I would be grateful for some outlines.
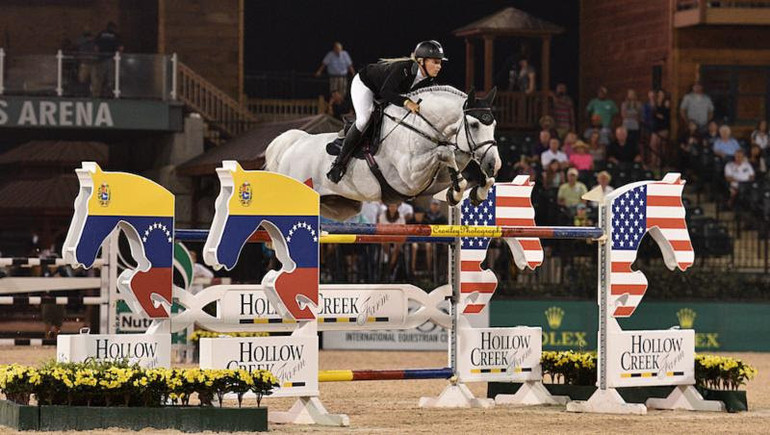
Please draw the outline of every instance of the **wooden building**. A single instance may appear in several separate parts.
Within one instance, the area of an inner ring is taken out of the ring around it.
[[[582,0],[580,16],[580,114],[585,118],[584,108],[601,84],[607,87],[611,98],[620,104],[628,89],[635,89],[642,100],[649,89],[662,88],[670,93],[672,104],[672,126],[675,133],[679,127],[678,110],[680,101],[696,81],[700,81],[716,106],[715,119],[733,126],[734,134],[741,136],[752,130],[759,119],[768,119],[768,101],[770,81],[770,1],[656,0]]]

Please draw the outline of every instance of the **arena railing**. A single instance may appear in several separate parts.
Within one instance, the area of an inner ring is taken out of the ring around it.
[[[113,54],[58,51],[54,54],[11,55],[0,47],[0,95],[28,95],[72,97],[119,98],[131,99],[176,100],[176,83],[177,61],[175,55],[146,54],[125,53],[117,52]]]

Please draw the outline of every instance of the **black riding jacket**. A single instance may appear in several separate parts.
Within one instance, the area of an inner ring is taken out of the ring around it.
[[[359,73],[359,77],[364,84],[373,91],[376,99],[383,100],[398,106],[403,106],[404,102],[407,98],[404,94],[413,90],[429,86],[435,83],[434,78],[428,77],[422,80],[412,89],[412,85],[419,71],[419,66],[416,61],[409,59],[396,61],[382,61],[374,64],[370,64],[363,68]]]

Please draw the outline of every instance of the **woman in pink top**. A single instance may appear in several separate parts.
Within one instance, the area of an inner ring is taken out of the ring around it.
[[[573,154],[569,158],[570,166],[574,167],[580,171],[588,171],[593,170],[593,156],[588,153],[588,145],[582,141],[578,141],[572,146]]]
[[[576,132],[568,132],[565,136],[562,147],[562,151],[569,157],[574,153],[572,148],[578,139]]]

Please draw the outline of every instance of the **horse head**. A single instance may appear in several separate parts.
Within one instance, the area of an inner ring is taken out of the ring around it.
[[[694,254],[685,219],[685,211],[681,198],[685,182],[678,173],[669,173],[660,181],[646,181],[627,185],[609,194],[605,200],[607,208],[605,217],[610,227],[609,241],[611,269],[609,300],[610,306],[614,308],[613,317],[630,317],[646,292],[648,281],[642,272],[632,270],[631,266],[636,259],[638,246],[645,234],[649,233],[660,248],[666,265],[670,270],[678,269],[684,271],[694,262]]]
[[[476,97],[475,90],[471,90],[463,106],[462,124],[459,128],[458,145],[462,150],[471,154],[472,160],[476,162],[486,178],[495,177],[502,164],[498,151],[495,136],[496,121],[492,110],[492,106],[497,90],[495,86],[485,97],[480,99]]]
[[[132,256],[137,263],[136,270],[127,269],[118,277],[118,288],[133,311],[138,313],[144,311],[150,318],[165,318],[170,315],[164,305],[170,307],[172,299],[172,276],[174,213],[174,195],[153,181],[133,174],[114,172],[104,172],[95,162],[84,162],[81,169],[76,169],[80,185],[79,193],[75,201],[75,212],[63,248],[63,256],[66,262],[76,267],[91,267],[103,243],[116,228],[122,229],[129,241]]]
[[[316,317],[309,305],[318,305],[318,282],[319,198],[317,193],[307,185],[280,174],[262,171],[244,171],[236,161],[224,161],[217,171],[220,182],[220,192],[215,204],[215,214],[203,252],[204,262],[218,270],[224,268],[230,270],[236,265],[241,252],[251,235],[260,227],[264,228],[271,237],[276,256],[282,265],[281,271],[270,271],[263,279],[262,283],[271,302],[283,315],[289,314],[296,320],[310,320]]]

